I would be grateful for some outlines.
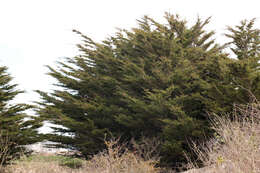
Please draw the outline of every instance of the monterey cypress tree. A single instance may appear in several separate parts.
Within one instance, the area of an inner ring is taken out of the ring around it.
[[[166,14],[166,24],[161,24],[146,16],[138,22],[139,26],[130,30],[122,30],[100,43],[95,42],[90,38],[80,32],[74,31],[83,38],[83,43],[78,45],[81,55],[65,59],[56,69],[48,66],[50,70],[49,75],[57,80],[57,89],[50,93],[38,91],[43,100],[39,104],[38,112],[41,117],[55,124],[61,125],[66,128],[54,128],[58,135],[50,135],[51,140],[58,142],[67,147],[73,147],[79,150],[87,157],[100,151],[104,148],[104,138],[111,135],[115,137],[121,136],[122,141],[134,138],[138,141],[142,136],[148,137],[161,137],[162,145],[159,151],[162,157],[162,162],[173,165],[184,160],[184,151],[189,153],[188,144],[189,140],[203,141],[207,135],[211,134],[206,116],[209,111],[217,113],[230,111],[232,107],[232,94],[236,94],[233,86],[228,77],[229,69],[227,65],[231,61],[226,54],[222,53],[222,47],[216,44],[212,38],[215,32],[206,32],[203,27],[209,23],[209,19],[203,21],[199,19],[193,26],[188,27],[186,21],[182,20],[177,16]],[[59,135],[66,132],[68,135]]]
[[[229,65],[231,82],[236,90],[236,100],[240,103],[245,104],[252,101],[252,98],[260,99],[260,70],[259,72],[260,64],[260,30],[255,28],[254,27],[255,19],[249,20],[251,21],[243,20],[241,24],[233,28],[232,27],[228,27],[229,34],[225,35],[232,40],[227,44],[231,46],[230,47],[235,57]]]
[[[11,84],[11,80],[12,80],[11,76],[7,72],[7,68],[1,65],[0,70],[0,137],[3,139],[0,141],[6,141],[8,145],[8,156],[12,157],[16,156],[17,152],[21,152],[22,145],[30,144],[35,142],[37,138],[37,128],[41,125],[32,117],[27,116],[24,111],[25,111],[31,108],[31,106],[24,104],[13,104],[10,102],[19,94],[24,92],[16,89],[17,85],[15,84]],[[9,157],[4,158],[0,158],[1,161],[4,162],[8,161]],[[0,143],[0,147],[4,147],[5,143]]]

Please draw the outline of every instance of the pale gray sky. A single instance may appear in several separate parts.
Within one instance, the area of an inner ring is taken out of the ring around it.
[[[75,44],[80,42],[79,37],[70,31],[76,29],[98,41],[106,38],[116,32],[116,27],[125,28],[130,28],[136,26],[136,19],[140,19],[143,15],[148,15],[158,20],[163,21],[164,12],[178,13],[182,17],[193,23],[199,14],[204,19],[212,15],[212,21],[208,28],[215,30],[220,37],[227,25],[234,25],[238,24],[240,20],[245,19],[258,18],[257,27],[260,28],[260,14],[259,10],[260,4],[260,0],[217,0],[213,1],[205,0],[159,0],[94,0],[90,1],[86,0],[0,0],[0,65],[5,65],[9,67],[9,71],[14,78],[14,81],[19,84],[19,88],[27,91],[27,93],[19,96],[15,101],[28,103],[39,98],[33,91],[37,89],[44,90],[49,90],[53,81],[44,74],[48,71],[43,65],[51,65],[61,57],[70,57],[77,54],[77,50]],[[223,38],[219,37],[217,41],[221,42]]]

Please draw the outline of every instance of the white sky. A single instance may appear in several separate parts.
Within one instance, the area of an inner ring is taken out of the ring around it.
[[[19,96],[15,101],[28,103],[39,98],[33,91],[37,89],[44,90],[50,90],[53,80],[46,76],[47,69],[43,65],[51,65],[61,57],[69,57],[77,55],[76,43],[80,43],[79,37],[71,31],[76,29],[86,34],[95,40],[99,41],[116,32],[116,27],[125,28],[130,28],[136,26],[136,19],[140,19],[142,16],[147,15],[161,21],[165,11],[175,14],[177,13],[182,17],[193,23],[198,15],[204,19],[212,15],[212,21],[208,28],[215,30],[220,37],[227,25],[235,26],[240,20],[245,19],[257,18],[257,27],[260,28],[260,0],[217,0],[213,1],[207,0],[118,0],[94,0],[90,1],[84,0],[0,0],[0,65],[5,65],[9,68],[9,72],[15,78],[14,82],[19,84],[19,88],[24,90],[28,93]],[[221,42],[221,38],[217,40]]]

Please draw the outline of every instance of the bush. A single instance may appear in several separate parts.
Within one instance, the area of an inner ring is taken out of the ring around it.
[[[82,167],[83,165],[83,160],[76,158],[65,158],[65,159],[61,161],[60,165],[62,166],[66,166],[70,168],[77,169]]]
[[[0,166],[1,168],[3,164],[7,162],[8,158],[10,158],[9,154],[10,150],[9,146],[11,145],[11,144],[8,137],[6,137],[2,136],[2,134],[0,131]]]
[[[243,173],[241,172],[260,173],[260,107],[260,103],[255,103],[244,106],[235,106],[234,111],[231,117],[225,117],[215,116],[212,121],[212,128],[216,131],[215,138],[206,144],[202,146],[193,145],[193,149],[205,167],[206,168],[200,169],[194,169],[199,167],[198,165],[190,162],[187,168],[192,168],[189,173],[209,172],[210,171],[213,173]]]
[[[126,145],[119,145],[119,140],[111,140],[109,141],[105,141],[106,147],[107,145],[107,150],[105,150],[94,156],[91,160],[87,161],[86,166],[87,172],[97,173],[101,172],[112,173],[127,173],[131,172],[140,173],[155,173],[159,172],[159,169],[155,167],[156,163],[159,163],[157,159],[151,160],[153,159],[147,160],[139,156],[143,154],[139,152],[142,150],[138,150],[137,153],[129,151],[125,146]],[[140,146],[138,149],[145,148],[147,147]],[[145,154],[147,153],[142,153]]]

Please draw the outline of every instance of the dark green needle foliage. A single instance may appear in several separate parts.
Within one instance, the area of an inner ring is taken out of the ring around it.
[[[23,112],[31,108],[31,106],[24,104],[12,104],[13,99],[19,94],[24,92],[16,89],[17,85],[11,83],[12,78],[7,72],[7,68],[1,65],[0,70],[0,132],[1,142],[0,147],[5,148],[3,147],[9,146],[7,151],[7,155],[0,155],[5,158],[0,158],[1,163],[6,163],[10,159],[14,157],[18,156],[19,152],[21,152],[23,148],[22,145],[34,143],[38,135],[37,133],[37,129],[40,125],[40,123],[36,121],[33,117],[30,117]],[[27,118],[27,121],[24,119]]]
[[[232,83],[236,89],[236,99],[241,103],[246,103],[255,101],[251,98],[259,100],[260,98],[260,70],[259,72],[260,64],[260,30],[255,28],[254,27],[255,19],[249,20],[251,21],[243,20],[241,24],[233,28],[232,27],[228,27],[229,34],[226,34],[227,37],[231,39],[231,42],[227,44],[230,45],[232,52],[235,56],[235,59],[229,64],[231,80]]]
[[[165,18],[167,23],[161,24],[146,16],[138,22],[138,27],[131,30],[122,30],[100,43],[94,41],[87,36],[78,31],[74,31],[82,37],[84,43],[77,45],[82,54],[76,57],[64,59],[56,68],[49,67],[49,75],[57,80],[56,84],[59,88],[50,93],[38,91],[42,98],[38,112],[40,116],[56,124],[64,126],[66,128],[55,128],[56,132],[67,133],[72,135],[52,135],[52,140],[60,142],[65,146],[77,148],[87,157],[100,151],[104,148],[104,138],[110,136],[119,137],[123,140],[134,138],[138,141],[142,136],[149,137],[160,137],[163,142],[159,151],[162,157],[161,164],[174,165],[185,160],[184,152],[191,154],[188,144],[189,140],[202,141],[211,134],[208,123],[207,112],[213,112],[218,113],[230,111],[235,97],[236,91],[230,81],[230,69],[228,65],[233,62],[226,54],[222,53],[222,47],[216,44],[213,38],[214,32],[208,32],[203,28],[209,23],[209,19],[204,20],[198,19],[194,25],[189,28],[186,22],[177,16],[166,13]]]

